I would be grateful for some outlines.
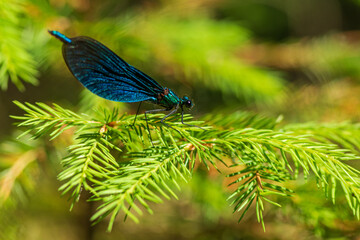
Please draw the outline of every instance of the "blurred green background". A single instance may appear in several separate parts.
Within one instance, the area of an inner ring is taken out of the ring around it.
[[[31,0],[0,0],[0,142],[0,170],[7,169],[20,155],[13,154],[35,147],[18,167],[12,170],[14,179],[2,179],[0,194],[5,195],[12,191],[0,211],[0,239],[68,239],[308,239],[360,239],[360,225],[339,196],[336,207],[325,199],[312,180],[293,182],[296,196],[282,203],[283,208],[268,208],[265,213],[266,233],[257,222],[254,211],[249,211],[245,218],[237,225],[238,217],[227,204],[224,179],[214,170],[198,169],[191,182],[183,186],[178,199],[153,206],[154,215],[142,215],[140,224],[119,220],[111,233],[106,233],[106,221],[92,227],[89,219],[93,212],[93,204],[81,200],[70,213],[66,195],[61,197],[57,189],[60,185],[56,178],[61,168],[59,161],[64,156],[69,139],[65,136],[52,142],[26,140],[15,150],[11,138],[19,134],[9,116],[23,114],[11,101],[55,103],[85,113],[103,104],[119,105],[124,112],[135,113],[138,105],[108,102],[88,93],[67,69],[61,55],[61,43],[47,34],[47,29],[57,30],[71,37],[83,35],[97,39],[112,49],[128,62],[150,75],[162,85],[170,88],[180,96],[189,95],[196,105],[191,114],[201,116],[209,112],[232,112],[242,110],[252,111],[275,118],[282,115],[285,122],[360,122],[360,1],[356,0],[161,0]],[[4,180],[14,184],[6,189]]]

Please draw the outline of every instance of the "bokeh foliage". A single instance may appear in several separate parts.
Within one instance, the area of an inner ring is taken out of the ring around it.
[[[357,160],[360,147],[358,120],[360,116],[359,53],[357,31],[344,33],[337,23],[339,10],[331,10],[338,2],[332,0],[322,14],[333,14],[332,20],[321,26],[314,21],[312,29],[299,29],[305,18],[303,9],[311,10],[311,4],[291,1],[286,6],[278,1],[210,1],[206,0],[156,1],[52,1],[0,0],[0,65],[1,107],[22,122],[24,133],[14,132],[4,138],[0,146],[0,194],[2,203],[0,221],[0,239],[18,239],[25,234],[32,239],[41,239],[35,233],[43,221],[50,221],[49,229],[68,229],[85,239],[112,239],[125,233],[136,239],[151,235],[165,239],[172,234],[182,239],[193,238],[219,239],[256,238],[287,238],[284,229],[297,233],[297,239],[353,236],[358,235],[359,197],[359,177]],[[47,29],[59,30],[69,36],[86,35],[101,41],[130,63],[180,94],[194,96],[196,121],[189,115],[185,120],[209,128],[206,132],[180,126],[178,115],[168,120],[181,134],[159,124],[160,114],[149,117],[156,148],[151,148],[143,116],[139,115],[136,124],[132,127],[136,106],[106,101],[86,92],[79,94],[80,85],[68,85],[76,82],[64,68],[59,42],[47,35]],[[265,223],[267,232],[259,234],[257,221]],[[313,12],[318,14],[323,1],[315,0]],[[49,219],[57,219],[69,223],[75,219],[81,219],[80,224],[63,224]],[[345,0],[339,4],[345,9],[358,1]],[[16,104],[26,112],[15,110],[10,100],[20,100]],[[121,222],[123,216],[141,223],[135,226],[131,221]],[[73,210],[71,217],[63,213],[70,204]],[[88,222],[90,218],[94,221],[103,220],[92,228]],[[240,213],[232,216],[229,202]],[[105,228],[114,230],[111,236],[103,235]],[[274,117],[245,112],[245,108]],[[353,27],[344,15],[343,26]],[[17,91],[13,86],[29,95],[11,94]],[[154,217],[162,230],[154,230]],[[175,197],[181,200],[155,204]],[[59,198],[58,187],[67,197]],[[30,84],[40,84],[37,92]],[[107,124],[117,121],[116,127]],[[186,225],[183,219],[195,224]],[[154,213],[149,218],[144,212]],[[41,101],[46,103],[23,104]]]

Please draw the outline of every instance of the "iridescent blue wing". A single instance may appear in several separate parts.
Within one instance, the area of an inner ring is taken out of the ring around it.
[[[165,89],[149,76],[130,65],[101,43],[93,39],[86,37],[70,38],[71,42],[65,42],[63,46],[63,56],[68,67],[74,76],[88,89],[95,94],[109,100],[123,102],[136,102],[149,100],[156,101],[157,94],[163,92]]]

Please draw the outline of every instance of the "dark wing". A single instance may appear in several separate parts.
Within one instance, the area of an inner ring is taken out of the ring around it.
[[[163,92],[165,89],[149,76],[130,65],[101,43],[93,39],[86,37],[71,38],[71,42],[63,45],[63,56],[68,67],[74,76],[88,89],[95,94],[109,100],[123,102],[136,102],[148,100],[156,100],[157,94]]]

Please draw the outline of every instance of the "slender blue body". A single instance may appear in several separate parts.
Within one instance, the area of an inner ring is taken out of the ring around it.
[[[99,42],[89,37],[79,37],[69,38],[62,34],[56,31],[48,31],[51,35],[63,42],[63,46],[62,50],[65,61],[69,69],[75,77],[88,89],[95,94],[109,100],[123,102],[135,102],[148,101],[161,106],[168,110],[179,107],[183,110],[183,106],[192,107],[192,102],[187,97],[179,98],[174,92],[167,88],[162,86],[153,79],[144,73],[127,63],[108,48]]]
[[[60,40],[64,43],[71,43],[71,39],[70,39],[64,35],[59,32],[55,31],[51,31],[50,29],[49,33],[55,37]]]

